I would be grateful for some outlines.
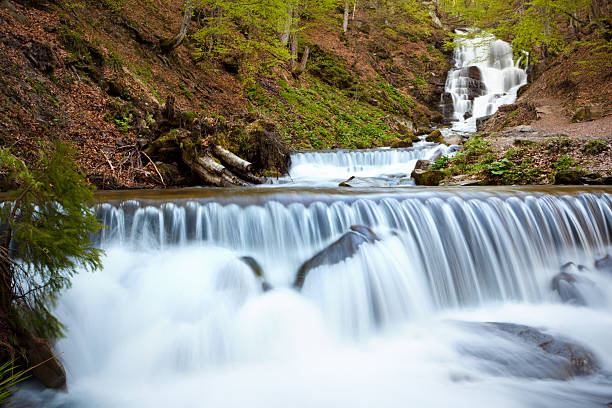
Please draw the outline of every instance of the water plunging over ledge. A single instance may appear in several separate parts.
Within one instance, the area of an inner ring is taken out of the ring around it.
[[[155,407],[246,406],[284,407],[340,406],[363,407],[433,406],[483,407],[501,401],[505,407],[539,407],[561,399],[566,407],[597,407],[605,403],[612,383],[605,372],[612,369],[612,313],[612,277],[593,268],[593,261],[612,251],[612,190],[608,188],[536,188],[338,190],[334,189],[210,189],[162,198],[114,195],[103,198],[97,213],[109,228],[102,231],[96,242],[105,249],[104,270],[95,274],[81,273],[59,303],[56,314],[68,327],[67,337],[56,344],[68,371],[68,394],[22,392],[22,398],[42,407]],[[525,324],[577,339],[595,351],[604,373],[568,381],[535,380],[511,374],[525,365],[538,368],[538,360],[523,361],[525,345],[490,336],[458,324],[455,320],[508,321]],[[380,239],[363,245],[351,256],[335,264],[319,266],[310,272],[300,293],[290,287],[301,263],[357,225],[371,226]],[[568,260],[589,268],[580,273],[594,283],[586,288],[587,306],[564,305],[550,286],[551,279]],[[266,293],[241,256],[253,256],[274,288]],[[504,368],[463,352],[468,345],[504,358]]]
[[[442,106],[445,116],[453,121],[453,130],[461,132],[476,132],[476,119],[494,114],[501,105],[515,103],[518,89],[527,83],[527,72],[519,67],[521,60],[514,61],[512,47],[508,43],[489,36],[482,36],[468,39],[461,38],[456,41],[457,45],[454,51],[455,68],[449,72],[445,87],[445,93],[442,97]],[[457,34],[466,34],[459,30]]]

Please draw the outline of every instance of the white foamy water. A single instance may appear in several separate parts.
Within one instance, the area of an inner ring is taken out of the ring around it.
[[[103,272],[79,274],[58,304],[57,315],[68,327],[67,336],[56,345],[68,372],[68,393],[23,391],[21,400],[40,407],[325,407],[492,407],[601,407],[610,400],[612,360],[612,275],[594,270],[593,261],[612,250],[612,196],[600,193],[579,193],[564,195],[424,192],[325,196],[325,200],[304,198],[280,191],[257,197],[150,202],[135,200],[104,204],[98,213],[110,228],[102,232],[98,243],[107,250]],[[459,323],[496,321],[529,324],[555,336],[563,335],[594,350],[602,370],[597,374],[566,381],[534,378],[522,374],[526,363],[537,372],[541,363],[525,343]],[[356,224],[371,226],[382,239],[373,244],[363,244],[354,255],[334,265],[320,266],[309,273],[301,293],[290,287],[300,264]],[[585,294],[589,304],[580,307],[562,304],[549,282],[567,260],[584,264],[589,270],[580,273],[595,284]],[[238,256],[254,256],[275,289],[263,293],[260,282]],[[503,357],[503,365],[464,351],[468,349]]]
[[[415,144],[414,148],[402,149],[391,149],[387,148],[363,150],[338,150],[295,153],[291,155],[291,166],[289,170],[289,176],[283,179],[280,183],[289,183],[293,186],[335,186],[351,177],[378,178],[384,183],[391,185],[414,185],[410,177],[418,159],[431,160],[450,153],[452,149],[444,145],[438,145],[421,141]]]
[[[476,119],[494,114],[501,105],[511,104],[516,101],[518,89],[527,83],[527,76],[525,71],[519,67],[520,60],[514,62],[512,47],[506,42],[485,36],[468,39],[458,39],[454,52],[455,68],[449,72],[444,90],[452,95],[454,111],[453,130],[464,132],[476,132]],[[469,71],[471,66],[481,76],[480,81],[470,78]],[[474,88],[482,88],[482,95],[470,95]],[[466,114],[471,117],[466,119]]]

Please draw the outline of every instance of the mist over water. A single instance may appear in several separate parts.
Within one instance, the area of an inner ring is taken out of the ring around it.
[[[612,299],[612,277],[593,268],[594,260],[612,251],[612,196],[601,192],[560,195],[533,193],[438,192],[332,195],[323,200],[293,197],[290,203],[281,203],[284,193],[271,191],[251,205],[245,200],[169,200],[157,202],[134,200],[101,204],[98,214],[110,228],[103,231],[98,242],[106,251],[103,272],[78,275],[58,306],[57,315],[68,327],[67,337],[56,344],[68,371],[69,394],[31,393],[27,398],[49,407],[157,407],[318,406],[397,407],[409,405],[428,407],[462,406],[545,407],[601,407],[610,395],[612,359]],[[599,374],[566,381],[521,376],[527,366],[538,367],[526,345],[458,322],[502,321],[526,324],[578,341],[594,351],[603,369]],[[322,266],[310,271],[301,294],[290,287],[300,264],[357,224],[372,226],[381,239],[375,243],[362,245],[356,254],[335,265]],[[585,307],[564,305],[550,287],[550,280],[568,260],[589,268],[583,274],[596,283]],[[251,269],[237,259],[248,254],[259,262],[274,290],[265,293]],[[464,352],[474,349],[504,356],[504,366]]]

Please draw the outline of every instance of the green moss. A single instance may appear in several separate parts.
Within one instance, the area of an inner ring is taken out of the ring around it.
[[[586,145],[581,148],[581,152],[587,155],[597,155],[601,153],[607,149],[608,147],[605,141],[597,139],[593,140],[591,140],[585,144]]]

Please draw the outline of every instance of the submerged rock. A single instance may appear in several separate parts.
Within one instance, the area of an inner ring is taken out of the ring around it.
[[[551,284],[552,289],[558,293],[563,302],[579,305],[587,305],[584,297],[577,286],[578,281],[585,278],[579,278],[573,274],[565,272],[561,272],[553,277]]]
[[[602,258],[595,261],[595,268],[600,271],[605,272],[612,273],[612,256],[608,255],[606,255],[606,256]]]
[[[238,259],[249,267],[253,272],[253,273],[261,282],[262,290],[265,292],[273,289],[272,285],[271,285],[266,281],[263,269],[259,263],[251,256],[243,256]]]
[[[385,180],[380,178],[368,177],[358,177],[352,176],[345,181],[340,183],[339,187],[367,188],[376,187],[384,187],[389,185],[389,182]]]
[[[492,335],[503,341],[499,342],[492,341],[485,346],[470,344],[463,344],[458,347],[460,351],[482,361],[482,368],[497,375],[543,379],[568,380],[576,376],[590,375],[596,373],[600,368],[594,353],[585,347],[567,339],[550,335],[530,326],[509,323],[489,322],[487,323],[462,323],[476,330],[483,330],[488,339]]]
[[[378,240],[377,236],[369,227],[358,225],[350,226],[350,231],[346,233],[336,241],[331,244],[316,254],[311,258],[302,264],[299,269],[293,286],[297,289],[301,289],[309,272],[313,269],[323,265],[332,265],[340,262],[354,255],[362,244],[368,243],[372,243]]]

